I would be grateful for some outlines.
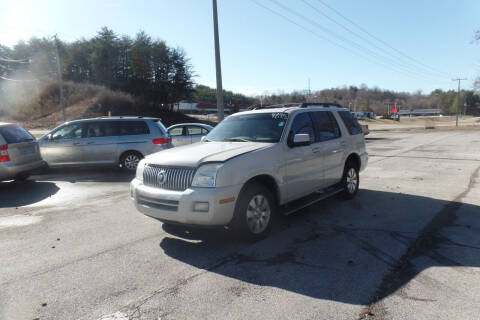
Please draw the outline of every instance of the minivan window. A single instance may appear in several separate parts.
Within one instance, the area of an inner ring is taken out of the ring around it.
[[[182,126],[178,127],[176,127],[171,129],[169,132],[170,135],[173,136],[180,136],[184,135],[183,131],[184,127]]]
[[[4,137],[5,141],[9,144],[15,143],[26,142],[35,140],[35,138],[26,130],[18,125],[6,125],[8,126],[4,126],[0,127],[0,134]]]
[[[289,136],[289,140],[293,140],[294,135],[297,134],[309,134],[310,136],[310,141],[313,142],[315,141],[316,137],[312,120],[309,114],[310,113],[305,112],[297,115],[296,115],[294,119],[291,127]]]
[[[72,139],[81,138],[82,136],[82,123],[72,123],[74,124],[69,124],[64,126],[60,128],[52,134],[52,139],[55,140],[68,139]]]
[[[139,135],[148,134],[151,132],[150,131],[147,124],[143,121],[123,121],[121,122],[120,133],[122,135]]]
[[[87,122],[85,125],[85,137],[101,137],[120,136],[120,129],[124,123],[120,121],[94,121],[92,122]]]
[[[362,133],[362,129],[359,123],[358,122],[352,115],[349,111],[337,111],[340,116],[344,124],[351,135],[361,134]]]
[[[332,139],[340,137],[340,130],[337,122],[333,114],[329,111],[317,111],[315,112],[311,112],[312,117],[315,125],[316,133],[316,142],[326,141]]]

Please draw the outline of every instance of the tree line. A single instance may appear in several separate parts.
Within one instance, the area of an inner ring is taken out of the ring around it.
[[[353,110],[360,111],[372,111],[378,114],[386,114],[389,107],[396,105],[403,109],[425,109],[429,108],[436,109],[441,109],[443,114],[453,114],[457,109],[457,91],[453,90],[446,91],[438,89],[426,94],[419,90],[413,93],[405,92],[396,92],[389,90],[383,90],[379,88],[370,88],[363,84],[359,87],[353,86],[327,89],[316,91],[309,93],[305,91],[296,91],[289,93],[284,93],[270,94],[256,97],[265,105],[287,103],[314,102],[327,102],[338,103]],[[458,107],[459,112],[467,111],[470,114],[478,114],[480,105],[480,96],[473,90],[462,90],[460,93],[460,104]]]
[[[26,42],[21,40],[12,48],[0,45],[0,57],[10,57],[0,62],[0,74],[4,79],[16,78],[25,81],[32,79],[43,81],[57,81],[57,56],[60,62],[62,79],[77,82],[85,82],[105,86],[114,90],[120,90],[142,98],[155,104],[168,104],[193,97],[193,69],[183,49],[168,47],[165,41],[153,39],[144,32],[139,32],[134,38],[125,35],[121,36],[104,26],[92,39],[83,39],[70,43],[59,40],[55,37],[45,38],[33,38]]]

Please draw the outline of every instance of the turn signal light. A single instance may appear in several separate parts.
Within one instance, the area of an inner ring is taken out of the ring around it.
[[[168,138],[156,138],[152,140],[153,143],[157,145],[159,145],[166,144],[170,142],[170,139]]]
[[[4,144],[6,145],[0,145],[0,162],[7,162],[11,160],[8,153],[8,144]]]

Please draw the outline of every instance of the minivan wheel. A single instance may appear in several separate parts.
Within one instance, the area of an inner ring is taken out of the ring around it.
[[[138,163],[142,158],[142,157],[139,153],[135,152],[131,151],[133,152],[128,152],[123,155],[121,159],[120,164],[122,168],[128,171],[136,171],[136,170]]]
[[[352,163],[350,162],[345,166],[341,184],[343,191],[341,194],[343,198],[347,199],[351,199],[355,197],[355,196],[358,191],[360,180],[358,168]]]
[[[254,241],[262,239],[266,237],[270,231],[274,217],[276,206],[274,198],[269,190],[264,185],[257,183],[249,183],[243,187],[236,204],[235,209],[234,216],[231,224],[234,230],[241,237],[245,239]]]

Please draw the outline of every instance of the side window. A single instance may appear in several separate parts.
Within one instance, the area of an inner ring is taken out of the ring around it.
[[[344,124],[351,135],[361,134],[362,133],[362,129],[359,123],[358,122],[352,115],[349,111],[337,111],[340,116]]]
[[[183,134],[183,128],[185,127],[179,126],[181,127],[176,127],[170,130],[169,133],[172,136],[182,136]]]
[[[188,126],[187,131],[188,129],[188,135],[201,135],[202,133],[202,128],[198,126]]]
[[[208,134],[210,132],[204,128],[201,129],[201,134],[204,135]]]
[[[85,132],[84,136],[88,138],[95,137],[99,137],[118,136],[121,122],[108,121],[100,122],[102,121],[96,121],[94,122],[87,122],[85,126]]]
[[[70,139],[81,138],[82,136],[82,127],[83,127],[82,123],[76,123],[72,124],[66,125],[65,126],[59,129],[55,132],[52,135],[52,139],[55,140]]]
[[[333,114],[329,111],[318,111],[316,112],[312,112],[312,117],[315,125],[316,133],[316,142],[326,141],[332,139],[340,137],[340,130],[337,122]]]
[[[306,112],[296,115],[293,121],[292,125],[290,129],[289,140],[293,140],[294,135],[297,134],[309,134],[310,136],[310,141],[313,142],[315,141],[315,136],[313,123],[309,113]]]
[[[139,135],[147,134],[151,133],[147,125],[144,121],[123,121],[121,124],[121,130],[120,128],[121,135]]]

